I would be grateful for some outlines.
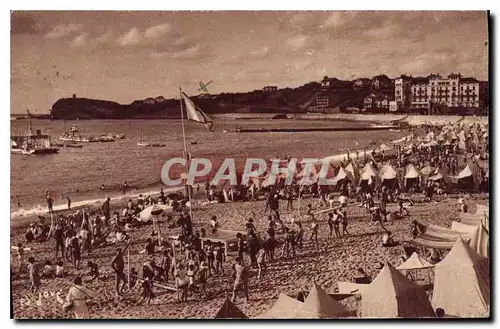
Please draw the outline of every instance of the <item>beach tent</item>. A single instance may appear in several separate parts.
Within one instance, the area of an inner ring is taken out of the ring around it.
[[[226,297],[224,301],[220,306],[218,310],[214,316],[212,317],[215,319],[248,319],[248,317],[240,310],[238,308],[231,300]]]
[[[302,317],[312,319],[328,319],[351,316],[353,313],[340,303],[327,294],[315,281],[313,286],[308,295],[302,306]]]
[[[296,299],[290,297],[284,294],[280,294],[278,299],[274,305],[267,311],[257,316],[256,318],[265,319],[298,319],[302,318],[302,308],[304,304]]]
[[[462,150],[463,151],[467,151],[467,147],[465,141],[461,140],[458,143],[458,149]]]
[[[421,174],[428,177],[429,176],[433,174],[435,169],[432,167],[428,165],[424,167],[420,170],[420,172]]]
[[[375,279],[362,293],[362,314],[364,318],[394,318],[398,317],[407,318],[435,317],[434,312],[423,287],[416,284],[408,279],[404,275],[389,264],[387,262],[382,270]]]
[[[404,177],[405,179],[405,186],[408,188],[419,185],[418,184],[418,179],[419,181],[420,174],[413,164],[409,164],[406,169],[406,173]]]
[[[353,182],[354,184],[358,184],[360,176],[359,169],[358,167],[354,165],[352,161],[344,168],[345,171],[350,172],[353,178]]]
[[[350,180],[348,181],[354,182],[354,179],[351,173],[351,172],[348,171],[341,167],[340,168],[334,180],[338,183],[339,182],[344,180],[345,179]]]
[[[489,235],[484,226],[484,225],[480,224],[477,228],[472,236],[472,237],[469,243],[469,246],[480,255],[484,257],[489,258]]]
[[[361,283],[344,282],[340,281],[337,283],[338,287],[338,292],[344,294],[362,294],[364,290],[368,285],[369,284],[359,284]]]
[[[369,185],[373,185],[371,184],[375,183],[376,172],[371,163],[372,162],[368,162],[364,167],[361,174],[360,181],[360,185],[365,185],[363,184]]]
[[[468,225],[460,222],[454,221],[452,221],[451,228],[451,230],[462,233],[466,233],[471,234],[473,235],[477,228],[477,226]]]
[[[459,173],[457,177],[459,189],[461,190],[470,191],[475,191],[477,190],[477,186],[475,177],[473,172],[468,163],[463,170]]]
[[[432,302],[433,308],[441,308],[448,314],[463,317],[488,317],[490,305],[490,276],[488,260],[480,255],[459,238],[447,256],[439,263],[435,267],[435,276]]]
[[[380,171],[380,178],[382,185],[391,188],[396,184],[397,178],[397,173],[393,166],[389,164],[386,164]]]
[[[422,256],[415,252],[413,252],[413,253],[404,263],[397,267],[398,270],[406,270],[425,269],[433,267],[434,267],[434,265],[430,263],[424,258]]]

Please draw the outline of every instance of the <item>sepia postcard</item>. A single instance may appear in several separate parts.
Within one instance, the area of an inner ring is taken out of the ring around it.
[[[11,11],[10,206],[10,242],[11,318],[16,319],[291,319],[490,318],[489,187],[489,43],[490,13],[486,11]]]

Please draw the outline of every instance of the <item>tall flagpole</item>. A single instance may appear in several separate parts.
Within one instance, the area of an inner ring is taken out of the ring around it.
[[[186,141],[185,134],[184,113],[182,100],[183,100],[182,90],[180,86],[179,85],[180,97],[181,121],[182,127],[182,134],[183,138],[184,152],[186,163],[186,174],[188,171],[188,154]],[[191,221],[193,221],[192,207],[193,207],[192,201],[191,198],[191,189],[189,185],[187,185],[187,181],[188,177],[186,177],[185,186],[187,186],[188,194],[189,208]]]

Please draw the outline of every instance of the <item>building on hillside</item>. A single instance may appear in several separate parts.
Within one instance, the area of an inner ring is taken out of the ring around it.
[[[431,74],[427,77],[415,77],[403,75],[395,80],[395,98],[399,108],[430,108],[434,105],[439,105],[451,108],[461,107],[478,108],[480,103],[479,95],[480,89],[478,80],[474,78],[462,78],[460,74],[452,73],[446,77],[436,74]]]
[[[366,97],[365,98],[363,102],[364,108],[367,109],[371,109],[373,105],[374,101],[374,95],[371,94]]]
[[[278,87],[276,86],[265,86],[263,89],[264,92],[270,92],[277,91],[278,89]]]
[[[330,103],[329,96],[324,93],[318,93],[313,99],[310,104],[306,107],[306,111],[308,112],[323,113],[327,113],[329,109]]]
[[[321,87],[324,88],[328,88],[332,86],[334,81],[337,79],[333,78],[329,78],[328,76],[324,76],[323,80],[321,80]]]
[[[383,89],[388,89],[392,87],[393,83],[393,81],[387,76],[383,74],[379,75],[378,75],[372,78],[371,84],[372,88],[376,90]]]
[[[402,75],[400,77],[395,79],[395,100],[398,104],[398,108],[409,108],[410,106],[411,86],[412,76]]]
[[[319,94],[316,97],[316,107],[318,112],[326,112],[326,110],[328,107],[329,103],[329,99],[327,95],[323,95]]]
[[[391,101],[387,95],[379,94],[373,94],[373,93],[364,98],[363,105],[364,105],[364,109],[374,109],[385,110],[389,110],[389,105],[390,101]]]
[[[357,90],[362,89],[370,85],[371,84],[371,80],[366,78],[361,78],[354,81],[353,86],[354,90]]]

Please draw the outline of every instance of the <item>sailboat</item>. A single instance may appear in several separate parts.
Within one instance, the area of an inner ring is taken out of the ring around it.
[[[107,126],[105,126],[105,134],[100,137],[99,140],[101,142],[113,142],[115,141],[115,137],[107,133]]]
[[[42,134],[38,128],[34,134],[31,123],[31,120],[28,119],[28,127],[23,135],[15,135],[11,136],[11,153],[14,154],[32,155],[33,154],[53,154],[58,153],[59,149],[54,147],[51,142],[51,136],[48,134]]]
[[[143,134],[141,129],[140,140],[137,144],[139,146],[145,147],[149,147],[150,145],[150,143],[144,142],[143,139]]]

